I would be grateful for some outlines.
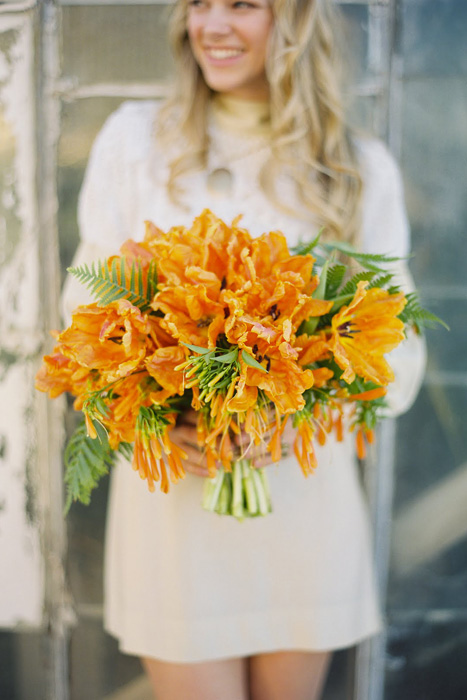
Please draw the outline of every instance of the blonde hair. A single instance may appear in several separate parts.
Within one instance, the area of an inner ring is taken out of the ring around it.
[[[279,172],[285,168],[295,184],[297,193],[307,218],[324,228],[328,237],[356,241],[360,224],[361,179],[350,133],[344,119],[340,88],[339,67],[335,46],[336,15],[329,0],[270,0],[275,22],[269,44],[266,71],[270,89],[271,131],[271,158],[262,170],[260,180],[263,191],[275,205],[291,213],[276,191],[275,185]],[[183,154],[175,158],[170,164],[169,192],[176,201],[181,195],[177,180],[185,173],[205,167],[209,145],[207,130],[208,105],[213,93],[206,84],[190,48],[186,27],[187,19],[187,0],[180,0],[175,4],[170,27],[170,38],[174,52],[177,68],[173,94],[163,108],[160,135],[166,143],[184,142]]]

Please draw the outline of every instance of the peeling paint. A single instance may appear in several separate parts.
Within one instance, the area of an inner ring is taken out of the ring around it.
[[[6,458],[7,454],[7,439],[6,435],[0,435],[0,460],[2,460]]]
[[[39,626],[42,622],[44,590],[42,554],[40,548],[37,501],[35,492],[36,452],[35,438],[37,420],[33,381],[41,335],[39,328],[39,296],[38,292],[39,260],[37,227],[35,119],[34,49],[33,13],[0,14],[0,297],[2,305],[0,320],[0,405],[8,408],[0,412],[0,461],[2,477],[0,481],[0,560],[9,562],[9,567],[0,567],[0,627],[14,627],[19,620],[28,625]]]
[[[30,431],[28,435],[28,440],[25,446],[25,480],[24,484],[25,496],[25,513],[27,522],[31,525],[38,526],[39,524],[36,481],[35,476],[35,467],[37,459],[37,446],[34,438],[34,434]],[[34,409],[34,404],[28,404],[24,411],[24,421],[26,426],[33,426],[35,418]]]
[[[10,351],[4,348],[0,348],[0,364],[4,370],[8,370],[8,368],[17,362],[21,357],[19,353],[10,352]],[[2,377],[0,374],[0,381]]]

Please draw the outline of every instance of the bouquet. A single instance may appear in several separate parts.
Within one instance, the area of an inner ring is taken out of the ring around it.
[[[207,480],[202,504],[209,510],[242,518],[269,513],[271,506],[266,474],[252,465],[244,439],[270,453],[271,463],[282,459],[281,437],[288,420],[297,429],[293,450],[305,476],[318,466],[313,441],[323,444],[331,431],[341,441],[345,430],[355,432],[357,455],[364,458],[367,443],[371,443],[388,383],[393,380],[393,371],[384,356],[401,342],[409,325],[416,329],[437,318],[420,308],[416,294],[405,295],[395,284],[385,266],[396,258],[358,253],[345,244],[321,244],[319,237],[290,251],[283,233],[273,231],[254,239],[240,224],[240,216],[229,226],[206,209],[189,228],[175,226],[165,233],[148,221],[143,242],[125,241],[118,256],[69,270],[95,295],[96,303],[80,306],[73,313],[71,326],[62,332],[52,332],[58,343],[37,374],[36,387],[54,398],[67,391],[74,397],[74,408],[85,415],[65,450],[67,509],[75,499],[88,504],[92,490],[109,468],[117,451],[124,453],[152,492],[158,482],[163,493],[184,476],[185,451],[170,437],[179,415],[190,406],[196,411],[198,444],[204,453],[210,476]],[[339,261],[340,252],[359,263],[361,271],[351,276],[348,265]]]

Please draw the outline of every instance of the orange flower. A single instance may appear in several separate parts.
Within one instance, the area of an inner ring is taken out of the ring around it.
[[[56,398],[65,392],[69,392],[75,396],[85,391],[89,380],[96,381],[98,375],[87,368],[81,366],[74,360],[62,354],[59,347],[56,347],[52,355],[44,356],[42,365],[36,376],[36,380],[35,385],[38,390],[49,393],[50,398]]]
[[[180,346],[171,346],[157,349],[154,353],[146,358],[145,365],[150,375],[156,379],[160,386],[169,391],[171,395],[182,395],[184,391],[184,376],[183,371],[174,369],[185,360],[185,350]]]
[[[293,447],[295,455],[302,469],[303,474],[307,476],[313,472],[317,465],[317,461],[313,443],[313,427],[305,418],[298,423],[297,432]]]
[[[169,474],[171,480],[175,482],[184,477],[185,473],[182,462],[187,456],[185,452],[170,440],[169,433],[175,422],[175,414],[166,414],[169,424],[163,432],[151,429],[146,425],[138,423],[135,432],[133,459],[132,465],[135,470],[139,472],[140,477],[147,480],[149,491],[155,491],[155,482],[161,481],[160,490],[166,494],[169,490]]]
[[[78,307],[72,316],[72,325],[58,336],[62,353],[88,369],[96,369],[100,371],[105,382],[109,382],[129,374],[142,364],[150,346],[149,350],[153,350],[149,335],[150,325],[146,317],[127,300],[121,299],[101,308],[96,304]]]
[[[211,324],[215,323],[219,333],[222,327],[217,322],[224,317],[223,305],[214,300],[210,299],[204,286],[200,285],[187,285],[174,287],[166,286],[156,294],[153,304],[153,308],[164,312],[164,317],[160,322],[162,327],[175,338],[182,342],[198,345],[206,346]],[[216,341],[210,334],[212,341]]]
[[[245,385],[253,387],[257,387],[263,391],[268,399],[272,400],[281,415],[292,413],[303,408],[305,404],[303,392],[313,386],[314,378],[311,370],[303,370],[295,361],[278,357],[271,357],[270,362],[269,372],[264,372],[246,365],[242,361],[242,370],[240,376],[245,375]]]
[[[351,303],[340,310],[332,319],[332,332],[329,345],[340,368],[344,370],[342,378],[350,384],[358,375],[379,385],[385,385],[394,379],[392,370],[383,355],[396,347],[404,339],[404,324],[398,317],[407,302],[402,293],[390,294],[384,289],[376,288],[366,289],[368,282],[359,282],[357,291]]]
[[[303,366],[311,364],[323,360],[328,359],[331,355],[330,349],[324,333],[310,335],[304,334],[296,337],[295,345],[299,351],[299,356],[298,361]]]

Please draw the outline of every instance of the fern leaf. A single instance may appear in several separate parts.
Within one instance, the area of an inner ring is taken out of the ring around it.
[[[375,277],[370,281],[369,288],[374,288],[376,287],[381,288],[385,288],[390,283],[393,278],[393,273],[388,273],[386,274],[382,274]]]
[[[412,292],[406,295],[407,302],[405,307],[399,316],[400,319],[405,323],[413,325],[418,332],[422,332],[424,328],[432,328],[437,325],[441,325],[447,330],[449,330],[449,326],[441,319],[431,312],[422,307],[417,292]]]
[[[396,256],[392,256],[385,254],[380,254],[362,253],[358,251],[352,246],[345,242],[334,242],[322,244],[322,247],[329,252],[336,250],[353,259],[366,269],[378,272],[390,263],[401,260],[401,258]]]
[[[157,268],[155,260],[152,260],[149,265],[147,277],[147,291],[146,295],[148,299],[152,301],[157,291],[157,285],[158,279],[157,272]]]
[[[133,452],[133,446],[131,443],[123,442],[119,445],[118,451],[127,461],[131,461],[132,460]]]
[[[335,296],[340,287],[342,283],[347,269],[345,265],[340,264],[336,264],[329,267],[327,274],[326,289],[325,298],[330,299]]]
[[[107,474],[113,462],[114,452],[109,445],[105,431],[98,423],[94,424],[99,436],[94,440],[88,437],[85,425],[83,420],[79,425],[70,439],[64,453],[65,473],[64,479],[67,489],[65,509],[66,514],[74,501],[79,501],[84,504],[89,504],[92,490],[97,486],[100,479]]]
[[[113,259],[110,268],[108,264],[99,260],[96,264],[92,263],[91,268],[85,264],[79,267],[67,269],[68,271],[90,290],[100,304],[107,305],[119,299],[126,299],[143,311],[148,311],[157,288],[157,274],[156,265],[151,262],[148,272],[146,284],[145,284],[142,266],[140,261],[133,261],[129,276],[125,271],[125,257]]]
[[[357,289],[358,282],[363,281],[367,281],[371,282],[375,277],[377,275],[376,271],[368,270],[370,271],[366,271],[360,272],[354,275],[339,292],[339,296],[344,296],[355,293]]]
[[[316,237],[311,241],[306,242],[302,240],[297,244],[291,248],[291,253],[294,255],[307,255],[313,253],[314,249],[318,244],[320,240],[322,234],[323,228],[321,228],[318,233]]]

